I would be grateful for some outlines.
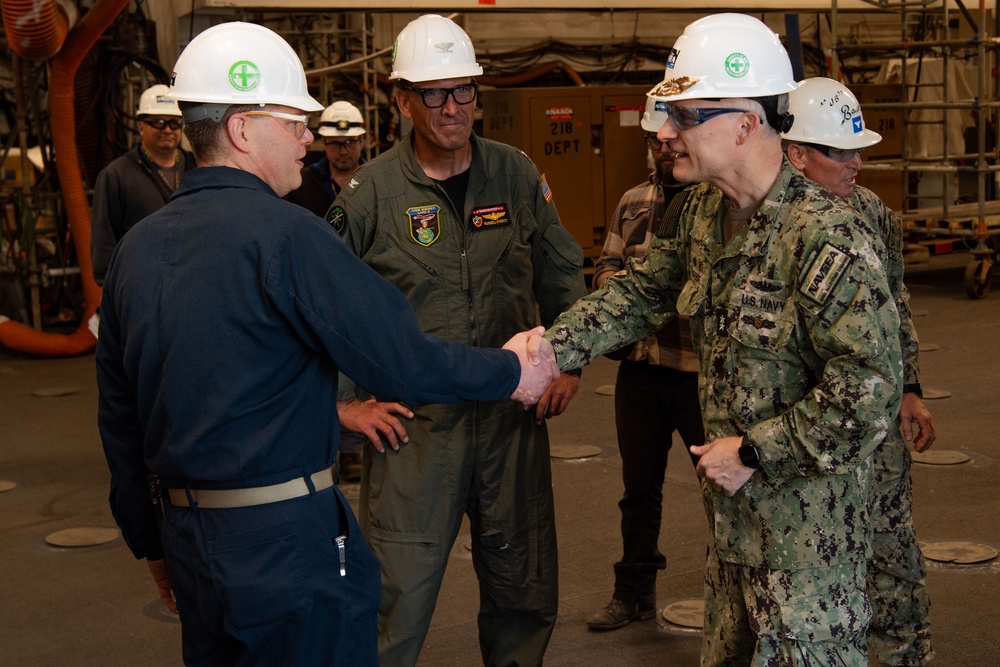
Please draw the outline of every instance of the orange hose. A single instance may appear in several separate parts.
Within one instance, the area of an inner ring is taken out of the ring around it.
[[[129,0],[98,0],[69,32],[62,47],[52,63],[50,81],[50,120],[58,174],[83,284],[85,307],[80,326],[74,333],[66,335],[39,332],[21,323],[10,321],[0,322],[0,344],[12,349],[42,356],[69,356],[88,352],[96,345],[96,339],[89,329],[89,321],[100,305],[101,289],[93,279],[90,255],[90,210],[85,191],[75,142],[76,130],[74,107],[74,77],[83,59],[108,27],[128,4]],[[6,20],[8,0],[0,0]]]
[[[63,44],[69,30],[70,21],[65,7],[54,0],[3,0],[2,5],[4,29],[12,50],[20,57],[31,60],[44,60],[55,56]]]

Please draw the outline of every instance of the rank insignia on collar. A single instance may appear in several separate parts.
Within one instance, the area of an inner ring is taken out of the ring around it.
[[[474,209],[471,213],[470,220],[471,225],[476,229],[487,228],[502,225],[511,225],[511,219],[506,204],[498,204]]]
[[[409,218],[410,235],[412,240],[418,244],[425,247],[430,246],[439,239],[441,231],[440,206],[436,204],[409,207],[405,212]]]

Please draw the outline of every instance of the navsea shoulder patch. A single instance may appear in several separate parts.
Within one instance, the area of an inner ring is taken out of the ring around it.
[[[841,277],[854,261],[854,256],[827,242],[817,253],[805,273],[805,277],[800,282],[799,292],[817,304],[825,303]]]
[[[498,204],[477,208],[472,211],[469,221],[474,229],[480,229],[503,225],[510,225],[512,221],[505,203]]]
[[[440,238],[441,229],[440,206],[436,204],[430,204],[407,208],[406,213],[409,218],[410,235],[412,240],[418,244],[425,247],[430,246]]]
[[[338,234],[343,234],[342,233],[346,226],[346,214],[344,208],[340,206],[332,206],[327,212],[325,219],[333,228]]]

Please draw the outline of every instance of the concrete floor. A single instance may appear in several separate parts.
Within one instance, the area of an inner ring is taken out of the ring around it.
[[[28,359],[0,351],[0,479],[18,483],[0,498],[0,665],[156,666],[180,664],[180,625],[161,608],[145,566],[133,559],[120,538],[98,547],[51,548],[45,536],[63,528],[115,526],[106,503],[108,479],[95,423],[96,391],[92,356],[67,359]],[[969,541],[1000,547],[1000,506],[995,461],[1000,460],[1000,437],[995,426],[1000,396],[1000,292],[980,302],[967,299],[962,286],[963,256],[946,256],[907,271],[921,342],[940,344],[940,349],[922,354],[924,387],[952,392],[951,398],[929,401],[939,436],[935,449],[964,451],[972,461],[955,467],[914,465],[915,521],[922,542]],[[594,393],[596,387],[614,383],[615,363],[601,359],[585,372],[580,393],[566,414],[551,423],[553,445],[598,445],[602,454],[588,460],[552,461],[560,547],[560,616],[547,655],[548,666],[698,665],[699,636],[697,632],[662,628],[653,620],[609,633],[590,633],[581,622],[584,615],[608,602],[613,582],[612,565],[621,553],[616,502],[621,494],[620,463],[613,432],[613,399]],[[974,566],[929,564],[929,586],[933,603],[931,616],[940,667],[1000,665],[1000,562]],[[669,565],[658,581],[660,604],[699,596],[707,530],[691,464],[675,454],[667,476],[662,547]],[[477,589],[464,531],[457,541],[420,665],[430,667],[478,665],[476,634]],[[39,393],[68,393],[53,397],[35,396]]]

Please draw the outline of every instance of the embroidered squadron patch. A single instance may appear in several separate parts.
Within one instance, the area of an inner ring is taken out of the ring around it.
[[[410,235],[413,241],[425,247],[432,245],[441,235],[440,205],[433,204],[411,207],[405,210],[410,222]]]
[[[805,278],[800,282],[799,291],[806,297],[818,304],[824,304],[841,277],[854,261],[854,257],[841,249],[827,243],[818,252],[805,272]]]
[[[342,233],[346,226],[346,213],[342,206],[334,206],[328,210],[325,219],[333,228],[338,234],[343,234]]]
[[[511,219],[506,204],[502,203],[485,207],[475,209],[471,212],[470,223],[474,228],[479,229],[511,224]]]
[[[552,199],[552,193],[544,174],[542,174],[542,179],[541,183],[542,193],[544,198],[547,203],[550,203]]]

